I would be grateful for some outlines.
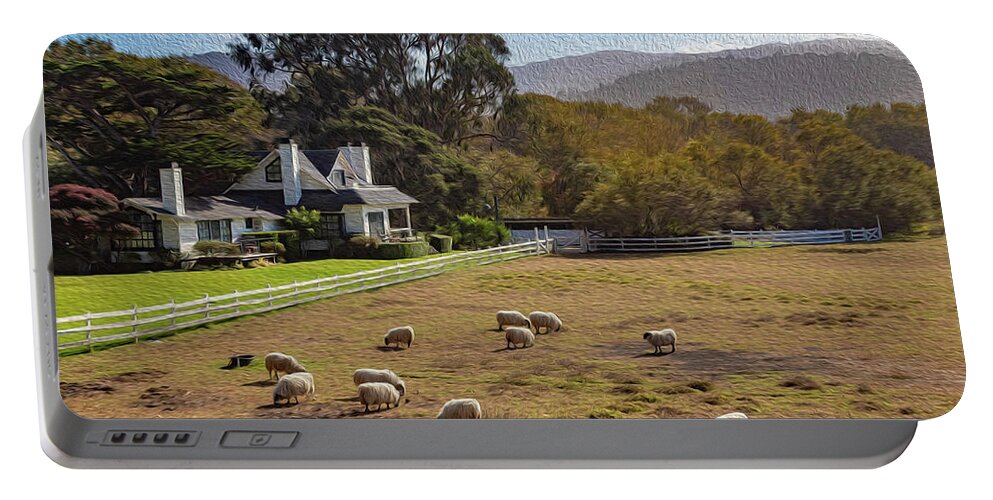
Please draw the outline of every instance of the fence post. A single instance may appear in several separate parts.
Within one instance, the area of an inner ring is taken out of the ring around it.
[[[86,328],[87,326],[86,335],[86,341],[88,352],[92,352],[92,331],[91,329],[92,325],[91,312],[87,310],[86,315]]]
[[[580,234],[580,249],[581,253],[589,253],[589,242],[588,229],[584,226],[582,231]]]
[[[204,297],[205,301],[204,308],[204,318],[206,319],[210,317],[210,301],[209,294],[205,292]]]
[[[272,296],[272,288],[271,283],[267,283],[268,299],[268,307],[272,307],[273,303]]]
[[[240,313],[239,299],[238,294],[238,290],[234,290],[234,296],[235,294],[234,301],[235,309],[235,313]]]
[[[174,328],[176,324],[176,313],[177,307],[176,305],[175,298],[171,298],[171,304],[172,304],[170,317],[171,319],[171,323],[169,327]]]
[[[877,234],[879,241],[882,241],[883,237],[883,233],[881,228],[881,224],[879,216],[877,214],[876,218],[877,222]]]
[[[549,246],[549,230],[547,225],[545,225],[544,228],[544,239],[545,251],[546,253],[550,253]]]
[[[132,322],[132,336],[133,334],[137,344],[138,340],[137,334],[138,328],[136,324],[138,318],[137,315],[137,305],[133,303],[132,308],[132,312],[131,316]]]

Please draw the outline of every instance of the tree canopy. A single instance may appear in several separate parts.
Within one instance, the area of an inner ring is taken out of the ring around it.
[[[197,186],[213,181],[228,180],[254,166],[253,162],[238,151],[259,142],[267,133],[260,127],[264,114],[249,93],[226,78],[205,67],[190,63],[178,57],[144,58],[115,51],[109,43],[93,39],[80,41],[55,42],[47,51],[44,62],[46,125],[48,144],[57,156],[56,166],[64,167],[63,177],[90,185],[103,187],[122,197],[145,195],[158,190],[157,169],[179,161],[194,193]]]

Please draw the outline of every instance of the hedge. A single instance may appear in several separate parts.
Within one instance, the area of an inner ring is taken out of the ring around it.
[[[430,246],[432,247],[440,253],[447,253],[452,251],[452,244],[453,240],[451,236],[436,234],[431,234],[429,237]]]
[[[420,241],[413,242],[381,243],[375,251],[375,258],[389,260],[402,259],[426,256],[430,253],[431,248],[426,242]]]

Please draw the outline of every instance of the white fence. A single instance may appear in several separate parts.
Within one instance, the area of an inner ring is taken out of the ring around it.
[[[589,233],[584,235],[583,248],[589,252],[676,252],[748,247],[765,247],[793,245],[829,244],[855,242],[869,242],[882,240],[882,230],[878,226],[874,228],[828,230],[753,231],[733,231],[711,235],[661,238],[616,238],[602,237]]]
[[[548,238],[539,239],[535,230],[535,240],[498,247],[443,256],[366,271],[278,286],[214,296],[206,295],[201,299],[120,310],[57,318],[59,349],[85,347],[92,349],[93,344],[131,339],[137,342],[140,337],[163,334],[201,325],[274,310],[340,295],[373,289],[437,275],[453,269],[496,263],[534,255],[551,253],[555,241]]]

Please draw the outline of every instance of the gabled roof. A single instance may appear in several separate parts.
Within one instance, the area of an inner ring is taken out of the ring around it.
[[[258,218],[274,220],[282,219],[285,213],[285,207],[270,205],[263,206],[248,204],[225,195],[216,195],[212,196],[194,196],[185,198],[186,219],[207,220],[237,218]],[[141,197],[143,198],[129,198],[122,200],[125,205],[160,215],[176,216],[164,208],[161,198]],[[281,201],[282,191],[278,192]]]
[[[197,220],[205,220],[235,218],[259,218],[275,220],[282,219],[289,207],[285,205],[282,191],[270,190],[241,190],[231,191],[224,195],[187,197],[185,200],[186,218]],[[345,205],[370,204],[382,205],[419,203],[416,199],[391,186],[377,186],[375,187],[341,188],[336,192],[321,190],[303,190],[301,200],[298,205],[324,212],[340,212]],[[122,201],[127,205],[160,215],[175,216],[163,208],[161,198],[129,198]]]
[[[311,177],[318,179],[332,190],[338,189],[327,179],[341,155],[340,149],[303,150],[299,149],[298,154],[301,170],[301,172],[309,173]],[[248,155],[260,163],[276,150],[260,150],[247,152]],[[356,174],[347,160],[343,158],[345,162],[346,167],[352,178],[360,182],[364,182]]]
[[[400,191],[392,186],[377,186],[375,187],[340,188],[335,192],[316,190],[303,190],[300,202],[297,206],[303,206],[309,209],[314,209],[324,212],[339,212],[346,205],[374,204],[378,205],[419,203],[416,199]],[[231,191],[226,195],[240,204],[263,207],[268,210],[284,214],[287,208],[284,204],[282,191],[255,190],[257,191],[243,190],[245,191]]]

